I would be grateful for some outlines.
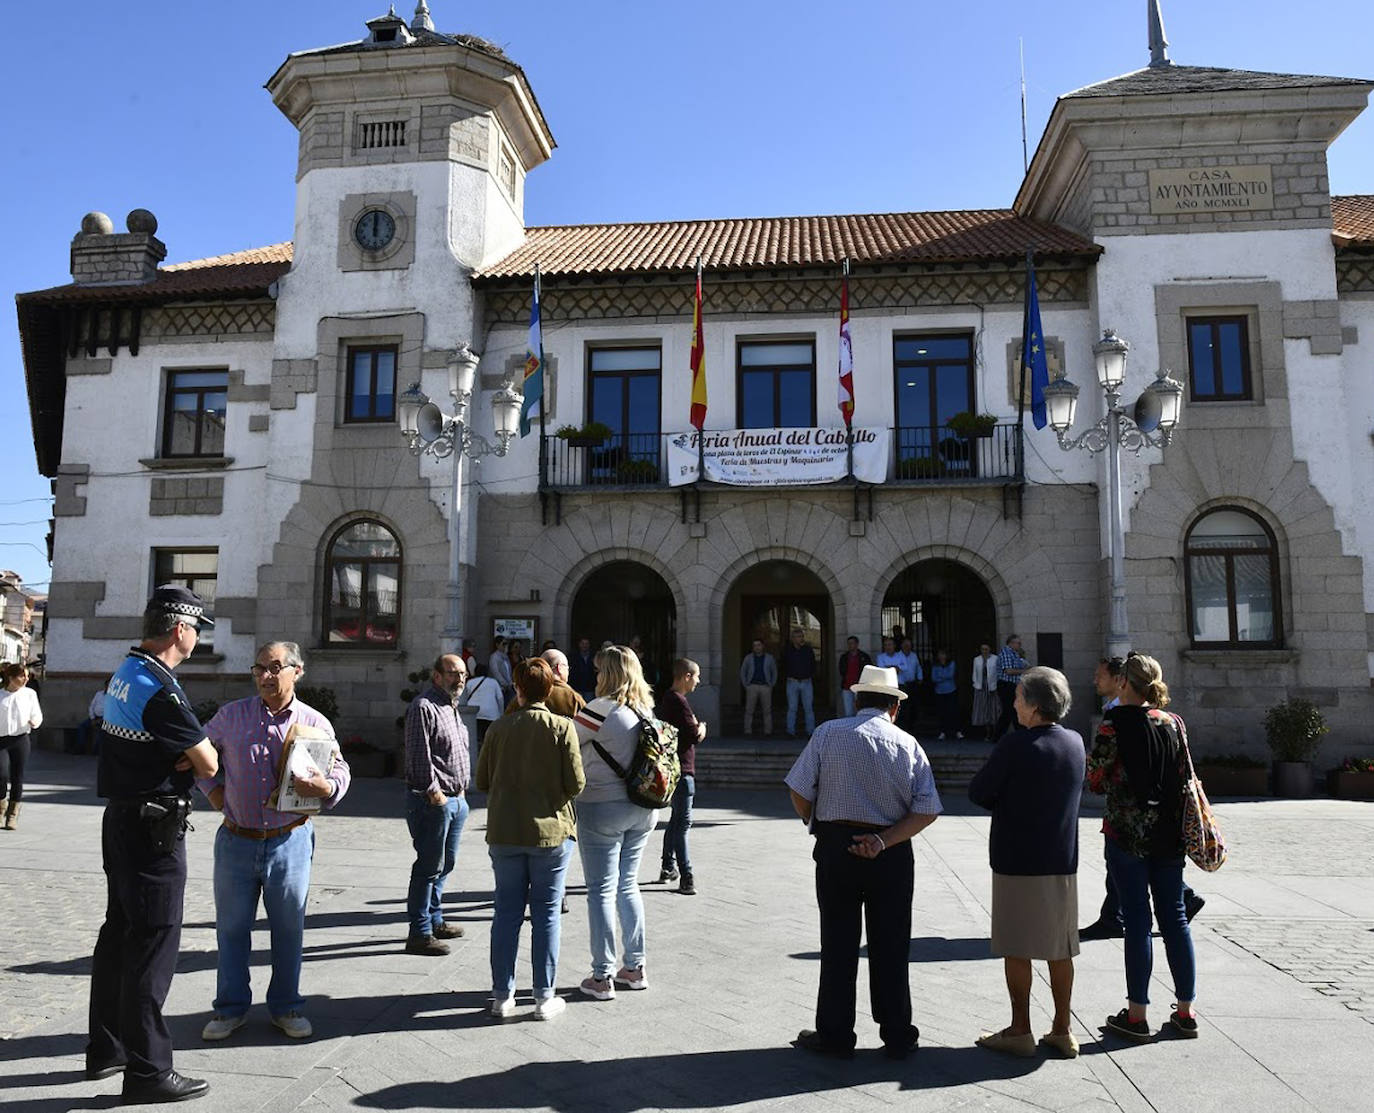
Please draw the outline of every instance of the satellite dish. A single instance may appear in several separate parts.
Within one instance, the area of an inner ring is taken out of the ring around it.
[[[443,435],[445,428],[445,417],[438,405],[433,402],[429,402],[419,408],[417,420],[417,432],[420,440],[427,444],[433,442]]]
[[[1162,412],[1161,401],[1157,393],[1151,390],[1145,390],[1137,401],[1134,410],[1134,422],[1143,433],[1151,433],[1159,428]]]

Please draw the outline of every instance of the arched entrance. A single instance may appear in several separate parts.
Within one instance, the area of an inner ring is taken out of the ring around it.
[[[776,734],[785,731],[786,686],[782,679],[781,655],[793,628],[800,627],[818,659],[813,694],[818,719],[831,710],[834,697],[830,675],[834,668],[833,619],[829,594],[819,577],[799,563],[785,560],[767,560],[743,572],[726,593],[722,617],[722,663],[721,706],[725,730],[734,731],[742,724],[743,692],[738,679],[739,666],[756,638],[764,642],[765,651],[779,661],[779,682],[774,689],[774,729]]]
[[[981,642],[986,640],[997,650],[996,611],[993,597],[982,579],[967,566],[948,559],[926,559],[909,566],[894,578],[884,596],[881,614],[882,636],[902,633],[911,638],[927,679],[918,710],[918,723],[933,722],[929,679],[930,665],[939,649],[946,648],[959,669],[956,674],[962,719],[966,723],[971,710],[971,665]]]
[[[659,574],[645,565],[632,561],[616,561],[601,566],[591,573],[578,588],[573,598],[570,618],[572,646],[582,637],[589,638],[594,649],[606,641],[626,645],[639,637],[648,680],[659,690],[671,683],[671,670],[676,651],[676,608],[670,588]]]

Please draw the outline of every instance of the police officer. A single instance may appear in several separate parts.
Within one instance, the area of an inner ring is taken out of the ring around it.
[[[184,833],[194,776],[214,776],[219,765],[216,753],[172,672],[195,649],[201,624],[212,625],[199,596],[182,586],[158,586],[144,611],[142,644],[131,652],[107,685],[97,783],[98,794],[108,801],[102,824],[103,865],[107,879],[107,913],[93,954],[86,1078],[95,1080],[124,1072],[122,1101],[127,1104],[187,1100],[205,1095],[208,1082],[182,1076],[172,1069],[172,1041],[162,1014],[179,950],[186,868]]]

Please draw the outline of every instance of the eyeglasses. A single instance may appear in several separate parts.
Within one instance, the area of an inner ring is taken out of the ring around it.
[[[249,671],[256,677],[261,677],[269,673],[274,676],[278,675],[285,669],[299,667],[294,665],[278,662],[273,662],[269,665],[265,666],[258,664],[254,664]]]

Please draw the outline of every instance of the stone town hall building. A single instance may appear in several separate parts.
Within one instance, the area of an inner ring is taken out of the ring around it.
[[[1083,387],[1078,430],[1102,416],[1091,348],[1106,326],[1131,341],[1126,400],[1167,366],[1185,386],[1182,423],[1169,449],[1124,455],[1127,595],[1135,645],[1160,657],[1200,745],[1227,751],[1259,747],[1261,709],[1288,693],[1313,695],[1344,742],[1365,745],[1374,659],[1374,389],[1374,196],[1330,197],[1326,150],[1365,106],[1371,82],[1159,63],[1061,96],[1010,209],[529,228],[522,217],[527,178],[556,144],[524,71],[487,41],[435,32],[424,4],[415,19],[376,18],[363,41],[290,55],[266,87],[300,135],[294,242],[169,266],[151,213],[131,213],[126,233],[92,213],[71,243],[72,283],[17,298],[37,460],[56,488],[46,701],[71,721],[137,635],[139,609],[154,583],[177,579],[215,597],[213,644],[182,667],[193,697],[243,693],[255,641],[285,636],[307,647],[310,681],[337,689],[344,731],[391,732],[405,673],[433,657],[445,620],[452,462],[408,454],[397,426],[397,397],[412,381],[444,400],[449,358],[465,341],[482,354],[470,425],[491,437],[491,394],[522,371],[535,265],[540,266],[547,375],[545,439],[532,434],[464,473],[464,628],[484,649],[498,622],[558,641],[640,638],[659,667],[684,654],[703,663],[702,716],[728,729],[739,708],[738,662],[755,635],[774,646],[798,623],[821,652],[820,705],[834,706],[836,652],[851,633],[869,649],[899,624],[926,656],[947,645],[964,672],[980,641],[1020,632],[1031,659],[1061,665],[1082,685],[1105,644],[1108,588],[1106,466],[1101,456],[1060,451],[1050,431],[1016,430],[1025,252],[1034,251],[1050,366]],[[669,443],[688,428],[693,270],[704,266],[708,430],[834,429],[840,264],[849,258],[857,426],[883,432],[879,481],[669,484]],[[992,437],[965,440],[944,424],[958,411],[996,415]],[[553,433],[595,419],[612,430],[601,446],[576,447]]]

